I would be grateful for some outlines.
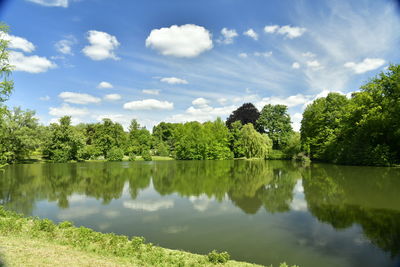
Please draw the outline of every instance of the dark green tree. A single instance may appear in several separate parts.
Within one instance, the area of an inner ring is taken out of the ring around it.
[[[260,113],[256,107],[251,103],[246,103],[231,113],[229,117],[228,117],[226,121],[226,124],[230,129],[232,124],[236,121],[240,121],[242,125],[248,124],[249,123],[253,124],[254,127],[256,127],[256,123],[259,118],[260,114]]]
[[[126,143],[126,135],[121,124],[112,122],[110,119],[103,119],[103,123],[96,125],[95,130],[93,137],[93,142],[95,146],[102,154],[106,158],[109,151],[114,147],[118,147],[124,150]]]

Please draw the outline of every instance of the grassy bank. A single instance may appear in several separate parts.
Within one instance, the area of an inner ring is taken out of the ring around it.
[[[252,264],[230,260],[227,253],[212,252],[205,256],[181,251],[162,248],[144,242],[144,238],[138,237],[130,238],[120,235],[99,233],[84,227],[74,227],[69,221],[56,224],[47,219],[41,219],[23,216],[6,210],[0,205],[0,250],[1,256],[0,265],[2,260],[8,266],[212,266],[216,264],[226,266],[260,266]],[[287,267],[286,263],[280,266]]]

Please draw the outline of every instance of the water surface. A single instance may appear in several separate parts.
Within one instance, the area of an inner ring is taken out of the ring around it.
[[[229,252],[234,259],[269,265],[285,261],[302,266],[400,266],[400,169],[390,168],[341,166],[318,164],[305,168],[288,161],[237,161],[176,161],[154,162],[107,162],[51,164],[13,165],[0,172],[0,204],[24,214],[50,218],[55,221],[71,220],[78,226],[82,225],[103,232],[111,232],[133,236],[144,236],[147,241],[166,247],[205,254],[214,249]]]

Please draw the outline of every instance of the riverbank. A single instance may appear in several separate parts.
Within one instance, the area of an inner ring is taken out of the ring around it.
[[[0,251],[1,255],[0,266],[2,266],[2,260],[8,266],[213,266],[217,264],[225,266],[261,266],[253,264],[229,260],[229,254],[211,252],[208,256],[163,248],[144,242],[144,238],[138,237],[130,238],[120,235],[99,233],[84,227],[75,227],[69,222],[63,222],[56,224],[47,219],[41,219],[23,216],[6,210],[0,205]],[[285,263],[280,267],[288,267]]]

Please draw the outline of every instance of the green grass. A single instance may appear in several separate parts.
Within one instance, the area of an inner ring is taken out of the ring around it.
[[[140,237],[129,238],[122,235],[100,233],[84,227],[75,227],[69,222],[63,222],[56,224],[49,220],[23,216],[6,210],[0,205],[0,252],[7,266],[212,266],[216,264],[226,266],[260,266],[253,264],[229,260],[230,256],[224,252],[220,253],[213,251],[207,256],[163,248],[145,242],[144,238]]]

